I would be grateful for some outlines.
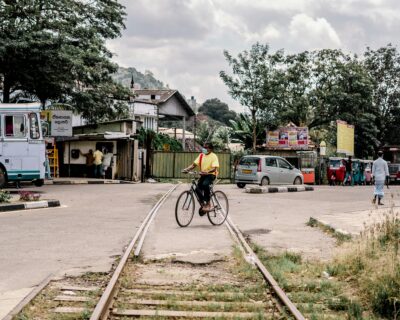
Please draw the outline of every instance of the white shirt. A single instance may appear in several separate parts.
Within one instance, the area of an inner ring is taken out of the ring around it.
[[[112,153],[108,153],[103,155],[103,160],[102,162],[103,166],[108,167],[111,165],[111,160],[113,155]]]
[[[388,177],[389,175],[389,171],[387,162],[380,157],[378,159],[374,161],[372,170],[372,174],[374,177],[376,182],[380,183],[384,183],[387,175]]]

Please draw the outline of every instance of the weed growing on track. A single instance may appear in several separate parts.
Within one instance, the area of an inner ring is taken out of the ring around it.
[[[294,253],[288,252],[278,255],[270,255],[263,249],[253,244],[253,249],[263,263],[291,300],[304,315],[309,319],[315,320],[326,319],[327,315],[334,319],[352,319],[356,320],[360,319],[377,319],[370,316],[366,313],[362,314],[362,307],[358,300],[351,294],[352,290],[348,287],[346,283],[342,283],[331,277],[327,278],[323,275],[326,268],[325,264],[314,261],[303,261],[300,255]]]

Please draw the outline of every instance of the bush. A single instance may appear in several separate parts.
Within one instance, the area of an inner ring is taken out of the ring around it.
[[[19,193],[21,202],[22,201],[38,201],[40,199],[40,195],[38,194],[34,194],[33,192],[27,191],[20,191]]]
[[[9,202],[9,201],[11,198],[11,196],[9,192],[4,190],[0,190],[0,203],[5,203]]]
[[[368,305],[370,305],[373,311],[380,316],[391,319],[398,317],[400,310],[400,257],[399,253],[400,233],[400,219],[398,215],[394,213],[392,208],[390,213],[386,215],[383,221],[375,224],[364,231],[358,240],[347,244],[332,266],[327,271],[332,275],[344,279],[350,279],[356,284]],[[358,311],[356,307],[353,312],[357,315]]]

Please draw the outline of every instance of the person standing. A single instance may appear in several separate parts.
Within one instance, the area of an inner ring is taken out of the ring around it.
[[[352,156],[349,156],[348,159],[345,164],[346,172],[344,182],[344,184],[345,186],[348,181],[350,186],[351,183],[352,187],[354,184],[352,174]]]
[[[93,154],[93,158],[94,158],[93,162],[94,166],[94,178],[100,178],[102,175],[102,164],[103,154],[100,150],[96,149],[96,150]]]
[[[91,177],[94,171],[93,167],[94,165],[94,159],[93,150],[91,149],[89,149],[88,153],[84,153],[80,152],[80,154],[86,158],[86,173],[87,177]]]
[[[218,157],[213,151],[213,145],[210,143],[205,143],[202,149],[202,153],[196,158],[193,164],[183,170],[183,172],[187,172],[198,166],[200,171],[200,178],[197,184],[196,192],[199,197],[202,207],[202,214],[212,210],[210,202],[210,198],[211,192],[210,186],[214,181],[218,173],[219,163]]]
[[[389,171],[387,162],[383,159],[383,152],[379,150],[378,155],[378,159],[373,162],[372,172],[372,176],[374,177],[375,182],[374,193],[374,197],[372,201],[373,204],[375,204],[377,199],[378,199],[378,205],[383,205],[382,200],[384,196],[384,187],[386,180],[388,183],[389,175]]]
[[[111,167],[113,154],[107,151],[109,150],[105,149],[104,148],[104,153],[102,161],[102,175],[104,179],[106,178],[108,169]]]

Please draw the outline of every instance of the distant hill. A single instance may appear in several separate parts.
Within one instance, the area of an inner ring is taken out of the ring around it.
[[[127,68],[119,67],[118,72],[113,75],[114,80],[124,85],[125,86],[130,87],[132,75],[135,83],[139,83],[142,89],[148,88],[149,89],[161,89],[165,88],[164,83],[155,78],[153,74],[149,71],[145,71],[144,74],[138,71],[132,67]]]

